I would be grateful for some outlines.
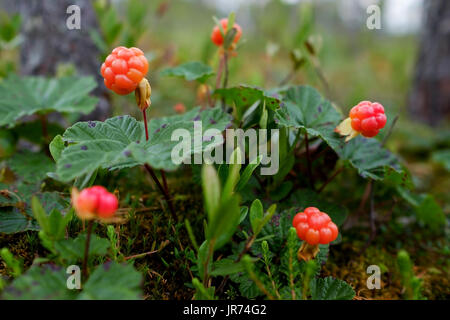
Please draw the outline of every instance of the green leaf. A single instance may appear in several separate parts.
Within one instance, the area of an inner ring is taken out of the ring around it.
[[[239,224],[243,221],[244,221],[247,216],[248,212],[248,207],[244,206],[240,208],[240,213]]]
[[[350,163],[358,172],[363,178],[371,178],[375,180],[380,180],[384,179],[386,170],[392,169],[400,173],[402,173],[401,165],[397,157],[381,146],[380,142],[375,139],[371,139],[358,136],[335,150],[338,154],[340,158]]]
[[[33,143],[41,145],[44,143],[47,143],[43,135],[42,124],[41,120],[37,119],[38,120],[27,122],[19,123],[12,129],[8,129],[16,135]],[[64,127],[57,123],[51,122],[47,122],[47,132],[49,139],[55,138],[55,136],[64,132]]]
[[[236,231],[239,223],[241,211],[239,205],[240,199],[238,195],[233,195],[227,202],[222,203],[218,211],[214,220],[208,223],[207,234],[207,239],[209,240],[216,239],[214,248],[216,250],[220,248],[228,242],[232,236]]]
[[[84,250],[86,242],[86,234],[79,234],[74,240],[73,238],[58,240],[60,241],[55,242],[55,250],[59,252],[61,258],[65,260],[69,263],[74,263],[82,260],[84,256]],[[110,246],[110,242],[106,238],[101,238],[95,234],[92,234],[89,246],[89,257],[97,255],[105,255],[107,251]]]
[[[355,295],[355,293],[351,286],[345,282],[341,280],[332,278],[333,277],[323,278],[313,279],[310,284],[311,294],[313,300],[351,300]]]
[[[55,209],[61,211],[67,209],[67,201],[61,197],[61,195],[57,192],[52,192],[36,193],[32,192],[32,193],[24,195],[18,203],[0,203],[0,206],[7,206],[0,209],[0,233],[15,233],[30,230],[36,231],[40,229],[39,225],[34,218],[31,206],[31,195],[36,195],[43,207],[45,212],[48,213]]]
[[[181,142],[171,140],[173,132],[177,129],[186,129],[192,139],[200,139],[202,145],[196,146],[191,142],[191,147],[184,156],[189,156],[222,143],[222,141],[203,141],[201,129],[194,130],[194,120],[201,121],[203,133],[209,129],[217,129],[222,132],[230,121],[229,115],[225,113],[219,108],[200,111],[198,107],[181,115],[151,120],[149,126],[149,141],[145,141],[144,124],[129,116],[121,116],[108,119],[104,122],[94,121],[80,122],[67,129],[62,139],[70,144],[62,151],[60,159],[58,159],[56,173],[60,181],[68,181],[97,169],[102,168],[113,170],[140,165],[147,163],[156,169],[174,170],[179,166],[172,161],[171,151]]]
[[[335,224],[339,227],[344,222],[348,214],[348,209],[342,206],[326,200],[322,198],[316,193],[314,191],[307,189],[296,191],[291,197],[292,204],[297,206],[298,211],[302,211],[308,207],[317,207],[321,211],[327,213]]]
[[[49,157],[42,153],[34,153],[29,151],[17,152],[13,157],[8,160],[8,165],[13,172],[23,181],[32,183],[41,181],[47,177],[47,173],[54,170],[54,164]]]
[[[285,181],[278,187],[274,190],[270,192],[270,197],[272,200],[273,201],[279,201],[285,198],[293,188],[293,183],[290,181]]]
[[[419,204],[415,209],[417,216],[418,220],[421,221],[432,229],[437,230],[445,225],[446,218],[444,213],[442,209],[436,201],[432,195],[427,194],[420,200]]]
[[[263,210],[263,206],[260,200],[259,199],[255,199],[252,204],[250,208],[250,220],[253,232],[256,233],[263,218],[264,211]]]
[[[58,160],[61,156],[61,154],[63,150],[65,147],[63,139],[61,135],[57,135],[51,142],[49,145],[49,149],[52,156],[55,161],[59,161]]]
[[[213,221],[215,217],[218,208],[220,204],[221,190],[220,181],[213,165],[204,164],[202,170],[202,182],[204,199],[206,211],[208,215],[208,220]]]
[[[252,117],[246,120],[246,126],[250,126],[255,124],[259,124],[263,111],[263,105],[265,104],[266,109],[270,110],[268,124],[273,118],[273,114],[280,106],[280,101],[277,99],[266,95],[263,90],[253,87],[242,85],[241,86],[223,89],[216,89],[213,94],[221,98],[223,98],[228,105],[234,105],[236,108],[236,117],[240,122],[246,110],[250,108],[259,108],[258,112],[254,111]],[[254,105],[258,103],[258,107]]]
[[[108,263],[98,266],[90,276],[77,300],[131,300],[142,299],[141,281],[143,280],[142,276],[132,265],[124,263],[120,264],[116,262],[106,262]]]
[[[38,222],[41,228],[45,233],[49,233],[50,229],[50,223],[47,214],[39,201],[37,197],[33,196],[32,201],[32,210],[35,218]]]
[[[207,239],[200,245],[198,252],[197,265],[198,273],[200,276],[203,281],[203,279],[205,270],[205,266],[208,261],[207,267],[208,273],[209,273],[212,263],[211,259],[209,259],[209,255],[210,243]]]
[[[192,278],[192,283],[196,290],[194,297],[195,297],[195,300],[213,300],[215,299],[214,295],[215,287],[213,286],[206,288],[204,286],[197,278]]]
[[[248,299],[253,299],[262,294],[260,290],[257,286],[253,280],[247,278],[247,279],[240,282],[239,286],[239,290],[242,296]]]
[[[230,164],[228,168],[228,174],[223,191],[222,196],[222,201],[227,201],[231,197],[240,178],[240,172],[242,156],[242,152],[238,146],[232,153],[229,160]]]
[[[435,162],[442,164],[447,171],[450,171],[450,149],[445,149],[443,150],[439,150],[432,153],[432,160]]]
[[[34,265],[24,274],[13,281],[3,292],[2,298],[8,300],[66,300],[75,298],[77,291],[67,289],[66,283],[68,276],[63,268],[52,264],[45,264],[47,265],[40,266]]]
[[[48,217],[49,228],[48,235],[49,236],[54,240],[59,240],[64,238],[67,224],[69,223],[72,218],[72,213],[67,213],[69,214],[63,215],[59,210],[55,209],[50,212],[50,213]]]
[[[401,171],[398,171],[390,167],[385,167],[384,177],[384,181],[382,181],[388,185],[395,187],[399,187],[411,190],[414,189],[414,183],[412,179],[412,177],[408,169],[403,165],[401,167]]]
[[[211,273],[209,274],[212,276],[224,276],[242,272],[246,269],[242,262],[236,262],[232,259],[226,258],[218,261],[214,263],[213,269]]]
[[[236,186],[236,191],[240,191],[241,190],[246,186],[254,171],[259,165],[260,164],[262,159],[262,155],[259,155],[254,161],[254,163],[249,163],[240,176],[239,182]]]
[[[292,128],[303,129],[312,137],[319,137],[325,141],[331,148],[335,150],[343,144],[343,140],[334,130],[341,120],[341,114],[332,106],[331,102],[323,98],[318,91],[311,87],[307,86],[295,86],[288,89],[283,97],[284,107],[276,110],[275,121],[278,122],[279,126]]]
[[[181,77],[188,81],[196,80],[202,83],[204,83],[208,78],[214,74],[213,69],[209,66],[201,62],[194,61],[196,62],[188,62],[175,67],[165,69],[161,71],[160,76],[164,76]]]
[[[0,83],[0,126],[6,125],[11,128],[15,126],[17,120],[24,116],[38,113],[47,113],[52,111],[65,112],[80,112],[86,114],[92,111],[97,103],[98,99],[88,95],[97,85],[93,77],[68,77],[64,78],[20,77],[13,75]]]

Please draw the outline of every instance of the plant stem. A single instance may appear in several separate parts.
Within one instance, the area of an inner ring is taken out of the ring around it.
[[[368,239],[365,245],[362,249],[360,253],[361,254],[366,250],[375,238],[376,234],[376,225],[375,221],[376,219],[375,214],[374,193],[374,184],[373,180],[369,180],[368,188],[370,188],[369,192],[370,206],[369,216],[370,230],[370,234]]]
[[[172,201],[170,197],[166,178],[164,170],[160,170],[161,174],[164,186],[165,187],[162,186],[152,168],[147,164],[144,165],[146,169],[150,174],[152,178],[160,190],[164,197],[168,205],[175,222],[177,221],[175,212]],[[146,113],[146,109],[142,109],[145,127],[146,141],[148,141],[149,140],[148,129]]]
[[[224,66],[224,55],[221,55],[220,58],[219,65],[217,73],[215,88],[216,89],[218,89],[220,86],[220,82]]]
[[[209,244],[208,256],[204,264],[203,285],[204,284],[205,287],[208,287],[208,282],[209,278],[208,273],[208,268],[209,262],[213,256],[215,243],[215,239],[212,239]]]
[[[245,253],[249,252],[248,251],[251,247],[256,238],[254,235],[249,238],[248,239],[243,249],[235,261],[235,263],[239,262],[241,260]],[[229,275],[227,275],[222,281],[218,288],[217,289],[217,293],[220,293],[223,289],[228,279],[229,279]]]
[[[311,167],[311,161],[309,147],[309,143],[308,134],[306,130],[305,131],[305,144],[306,150],[307,164],[307,168],[309,179],[310,186],[313,190],[314,188],[314,184],[312,172]]]
[[[267,296],[269,300],[275,300],[275,297],[266,289],[264,285],[259,279],[253,271],[249,271],[249,275],[259,289]]]
[[[47,115],[43,114],[40,114],[39,117],[41,124],[42,131],[42,135],[44,142],[44,149],[47,156],[51,157],[51,155],[48,144],[49,144],[50,140],[49,134],[48,131],[48,126]]]
[[[172,216],[175,222],[177,221],[177,217],[174,209],[172,201],[165,189],[161,184],[152,168],[147,164],[144,164],[145,169],[147,170],[165,199],[167,203]]]
[[[270,282],[271,280],[272,287],[278,299],[281,299],[281,297],[276,287],[276,285],[271,273],[270,268],[268,263],[266,263],[266,268],[268,275]]]
[[[391,134],[396,123],[398,121],[399,115],[396,115],[394,118],[390,127],[381,144],[381,145],[383,148],[386,143]]]
[[[297,70],[292,69],[294,70],[291,70],[279,84],[278,86],[280,86],[280,87],[285,85],[293,78],[297,71]]]
[[[83,274],[84,278],[86,278],[88,274],[88,265],[87,267],[88,261],[89,249],[90,245],[91,233],[93,225],[94,220],[90,220],[88,224],[87,230],[87,234],[86,238],[84,255],[83,264],[82,269],[83,267]]]
[[[163,185],[165,190],[170,197],[169,189],[168,191],[168,186],[166,177],[165,172],[162,168],[160,171],[163,182]]]
[[[224,70],[225,70],[223,83],[222,88],[226,89],[228,84],[229,71],[228,64],[228,54],[226,51],[223,56],[224,64]]]
[[[144,109],[142,110],[144,123],[145,127],[146,141],[150,140],[149,139],[148,129],[147,118],[146,113],[146,109]]]
[[[344,167],[341,167],[337,170],[336,170],[334,174],[322,185],[318,191],[318,193],[321,193],[328,184],[339,174],[343,171]]]

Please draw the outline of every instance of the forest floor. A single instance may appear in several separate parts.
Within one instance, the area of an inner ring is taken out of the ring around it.
[[[134,181],[133,185],[121,184],[119,179],[117,185],[121,186],[118,191],[126,195],[125,202],[130,204],[130,208],[123,210],[124,214],[122,223],[116,225],[116,231],[119,236],[121,254],[127,258],[144,253],[159,250],[158,252],[143,255],[135,258],[135,266],[145,275],[144,286],[144,299],[192,299],[193,290],[189,288],[191,281],[191,268],[194,264],[180,253],[184,248],[191,247],[191,243],[183,224],[184,219],[189,219],[194,230],[201,230],[203,222],[203,200],[200,186],[193,181],[192,176],[186,175],[169,176],[169,183],[174,199],[179,220],[178,224],[172,224],[168,214],[162,208],[166,205],[153,185],[153,191],[149,192],[146,184],[152,184],[149,180],[142,181],[142,176],[140,170],[132,170],[126,177],[127,181]],[[428,299],[450,299],[450,293],[450,260],[444,249],[446,241],[441,237],[433,237],[419,227],[414,225],[402,234],[390,230],[388,226],[381,226],[374,241],[364,250],[369,233],[368,228],[357,226],[343,232],[343,238],[340,243],[331,247],[328,260],[322,269],[321,276],[332,276],[347,282],[353,287],[356,293],[355,299],[403,299],[403,290],[396,264],[396,255],[399,249],[405,249],[409,253],[414,264],[414,272],[423,282],[423,296]],[[0,236],[0,248],[8,247],[14,255],[22,258],[27,269],[36,257],[48,254],[44,248],[40,246],[37,232],[28,231],[17,234]],[[368,290],[366,282],[369,276],[366,272],[368,265],[378,265],[381,270],[381,289]],[[105,227],[99,224],[95,231],[100,235],[106,238]],[[0,274],[6,274],[3,264],[0,264]],[[130,175],[140,175],[141,179],[130,179]],[[137,196],[131,196],[133,190],[141,190],[136,192]],[[221,298],[230,298],[225,294]],[[203,237],[199,233],[198,240]],[[142,193],[143,185],[146,191]],[[229,281],[228,286],[234,286]]]

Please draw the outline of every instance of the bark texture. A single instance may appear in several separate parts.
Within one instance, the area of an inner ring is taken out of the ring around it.
[[[438,125],[449,120],[450,112],[450,1],[446,0],[428,0],[424,1],[425,11],[425,22],[422,35],[419,54],[414,77],[414,81],[410,96],[408,107],[411,115],[415,120],[432,125]]]

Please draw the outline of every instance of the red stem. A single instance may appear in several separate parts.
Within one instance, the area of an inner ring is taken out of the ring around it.
[[[90,220],[88,224],[87,230],[87,234],[86,238],[84,255],[83,264],[83,276],[86,278],[88,274],[88,266],[87,268],[88,261],[88,257],[90,244],[91,234],[93,223],[95,221],[91,220]]]
[[[146,113],[146,109],[144,109],[142,110],[144,122],[145,127],[146,141],[150,140],[149,139],[148,130],[147,118]]]

